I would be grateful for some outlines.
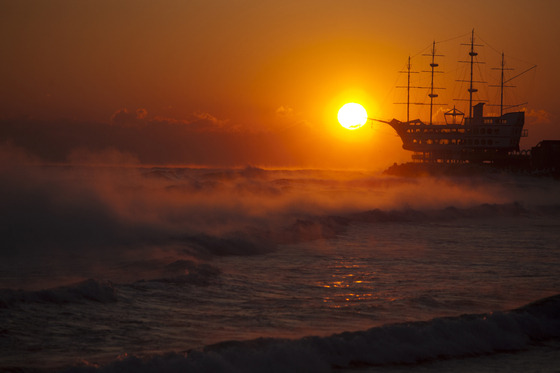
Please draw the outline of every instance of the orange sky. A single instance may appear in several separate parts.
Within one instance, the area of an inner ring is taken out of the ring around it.
[[[556,90],[560,83],[559,59],[560,2],[553,0],[439,1],[430,0],[362,1],[306,0],[259,1],[253,0],[176,0],[0,1],[0,6],[0,45],[2,49],[0,96],[0,138],[50,160],[62,160],[76,148],[99,150],[111,147],[133,155],[143,162],[306,167],[364,168],[375,169],[410,159],[410,153],[402,151],[400,141],[387,125],[367,126],[352,132],[339,127],[335,114],[342,104],[353,101],[363,103],[371,116],[389,120],[394,117],[404,120],[404,107],[392,104],[405,99],[403,91],[395,89],[408,56],[420,54],[434,39],[438,42],[464,36],[438,45],[447,57],[439,64],[446,73],[445,83],[454,82],[461,45],[472,29],[490,45],[479,50],[481,57],[493,68],[500,50],[513,58],[507,62],[519,72],[535,63],[539,67],[518,85],[518,98],[527,102],[529,138],[521,144],[528,148],[543,139],[560,139],[560,110]],[[417,70],[426,70],[427,59],[419,55],[412,60]],[[425,112],[414,113],[426,120]],[[442,96],[456,93],[450,88]]]

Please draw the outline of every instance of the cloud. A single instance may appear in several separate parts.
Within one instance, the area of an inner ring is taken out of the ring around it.
[[[545,110],[541,109],[537,110],[531,109],[529,109],[525,114],[530,124],[548,124],[552,123],[551,114]]]
[[[230,119],[220,119],[213,115],[207,112],[193,112],[188,119],[181,119],[159,116],[154,117],[152,120],[148,121],[149,124],[160,125],[183,125],[186,130],[194,132],[237,132],[241,131],[242,127],[238,125],[228,125]]]
[[[227,120],[221,120],[217,118],[211,114],[206,112],[197,112],[192,115],[198,120],[206,121],[221,127],[229,121]]]
[[[255,163],[255,160],[263,157],[269,162],[272,145],[267,143],[281,141],[265,134],[245,131],[243,127],[205,112],[197,112],[187,119],[181,119],[158,117],[149,117],[146,109],[131,111],[125,108],[117,111],[113,114],[109,123],[65,120],[43,120],[25,119],[0,121],[0,142],[9,142],[44,162],[64,162],[93,163],[92,153],[104,164],[112,159],[119,164],[125,162],[150,164],[163,163],[238,166]],[[273,155],[278,158],[283,155],[276,150]]]
[[[133,122],[137,119],[135,114],[130,112],[125,108],[117,110],[111,117],[111,120],[113,123],[121,125]]]
[[[288,106],[281,105],[281,106],[276,109],[276,115],[280,117],[290,117],[294,115],[294,109]]]
[[[25,165],[36,165],[41,164],[41,160],[35,156],[31,155],[27,152],[21,147],[16,146],[10,141],[5,141],[4,143],[0,142],[0,171],[3,171],[7,168],[18,168]]]
[[[123,108],[116,111],[111,117],[111,122],[121,125],[134,124],[139,122],[145,120],[148,114],[147,110],[144,108],[140,108],[133,112],[129,112],[127,108]]]
[[[146,118],[148,113],[146,109],[144,108],[140,108],[136,110],[136,118],[139,119],[144,119]]]
[[[120,151],[114,148],[109,148],[98,151],[93,151],[86,148],[78,148],[71,151],[67,158],[68,162],[75,164],[106,165],[139,165],[140,163],[137,157],[130,153]]]
[[[220,117],[208,112],[198,111],[183,119],[171,118],[150,115],[146,109],[131,110],[124,108],[113,113],[110,122],[101,122],[66,120],[45,120],[25,119],[0,121],[0,141],[9,141],[46,162],[62,162],[75,161],[80,157],[87,163],[91,163],[84,151],[99,153],[112,149],[130,158],[135,158],[142,164],[192,164],[210,166],[242,166],[249,165],[291,167],[364,167],[368,158],[355,156],[356,152],[370,153],[369,148],[356,149],[347,142],[342,142],[327,131],[323,131],[325,125],[314,125],[299,118],[297,113],[290,117],[273,118],[265,125],[253,126]],[[284,106],[281,111],[288,116],[292,109]],[[112,158],[105,154],[103,164]],[[122,163],[120,156],[115,158],[118,164]]]

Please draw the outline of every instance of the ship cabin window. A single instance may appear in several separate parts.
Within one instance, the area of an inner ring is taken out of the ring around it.
[[[477,135],[478,135],[479,131],[478,128],[475,128],[473,131],[474,134]]]
[[[494,123],[494,119],[492,118],[485,118],[484,121],[485,124],[492,124]]]
[[[495,128],[494,130],[494,134],[499,134],[500,130],[499,132],[499,128]]]

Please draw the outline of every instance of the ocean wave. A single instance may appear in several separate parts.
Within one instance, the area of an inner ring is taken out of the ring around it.
[[[152,279],[136,281],[133,285],[135,286],[139,286],[148,284],[159,283],[181,285],[187,285],[205,286],[210,284],[218,278],[220,274],[220,269],[205,263],[199,264],[189,260],[178,260],[165,266],[163,272],[163,276]]]
[[[269,170],[253,167],[241,169],[143,168],[136,169],[61,167],[26,167],[5,175],[6,183],[0,185],[0,203],[3,213],[0,217],[0,231],[4,244],[0,249],[2,257],[16,262],[31,257],[39,263],[53,252],[60,253],[60,259],[80,246],[80,255],[94,260],[119,260],[126,257],[133,247],[136,251],[153,248],[186,246],[190,254],[200,258],[206,255],[256,255],[272,251],[279,244],[337,236],[351,222],[407,222],[532,214],[560,214],[558,185],[541,180],[522,180],[500,177],[479,179],[427,178],[418,179],[400,178],[353,172],[320,170]]]
[[[440,318],[429,321],[386,325],[359,332],[347,332],[326,337],[308,337],[296,340],[263,338],[247,341],[230,341],[208,346],[200,350],[192,350],[182,354],[177,353],[153,356],[145,360],[134,356],[127,356],[102,367],[80,366],[71,368],[67,372],[111,372],[124,371],[147,372],[294,372],[323,372],[356,366],[383,366],[395,364],[414,364],[444,358],[456,358],[478,356],[501,352],[524,350],[537,343],[560,338],[560,293],[511,311]]]
[[[362,223],[370,224],[383,223],[401,223],[432,222],[462,219],[473,219],[499,217],[512,217],[532,214],[529,210],[519,203],[509,203],[507,204],[483,204],[466,208],[461,208],[450,206],[440,209],[414,209],[410,208],[396,209],[375,209],[342,215],[318,216],[311,216],[299,217],[290,225],[280,232],[278,241],[285,243],[302,242],[322,238],[331,238],[343,232],[349,224]],[[274,237],[273,234],[267,237]]]
[[[411,208],[393,209],[374,209],[361,212],[333,215],[294,215],[286,218],[283,226],[273,227],[245,227],[241,230],[236,230],[220,235],[214,235],[202,233],[179,236],[172,239],[180,242],[186,246],[185,253],[199,257],[241,255],[246,256],[265,254],[275,250],[277,245],[299,243],[319,239],[332,238],[343,233],[352,224],[420,223],[450,221],[462,219],[486,219],[506,217],[516,217],[547,214],[554,214],[556,210],[530,209],[520,203],[514,202],[502,204],[482,204],[470,207],[461,207],[449,206],[437,209],[415,209]]]
[[[8,308],[18,304],[27,303],[50,303],[57,304],[78,303],[91,302],[108,303],[117,301],[117,293],[112,283],[105,281],[89,279],[73,285],[59,287],[35,291],[30,291],[7,289],[0,289],[0,308]]]
[[[461,208],[454,206],[449,206],[439,209],[417,209],[409,208],[385,210],[379,209],[375,209],[350,215],[348,217],[349,220],[356,222],[416,222],[453,220],[465,218],[505,217],[514,217],[529,214],[532,212],[522,204],[517,202],[512,203],[498,204],[481,204],[470,207]]]
[[[270,242],[267,232],[254,230],[250,232],[238,231],[231,232],[225,235],[220,236],[201,233],[180,237],[179,240],[191,248],[191,251],[187,250],[190,253],[195,253],[200,256],[215,255],[219,256],[236,255],[249,255],[262,254],[271,251],[271,246],[266,244]]]

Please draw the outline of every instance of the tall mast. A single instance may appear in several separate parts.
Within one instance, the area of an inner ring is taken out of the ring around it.
[[[503,106],[504,86],[504,53],[502,52],[501,58],[502,56],[501,63],[501,75],[500,94],[500,116],[504,115],[503,114]]]
[[[440,73],[443,71],[436,71],[435,68],[439,66],[435,61],[435,57],[440,57],[444,55],[437,55],[435,47],[435,41],[433,41],[431,53],[429,54],[424,54],[424,56],[431,56],[431,62],[430,64],[431,70],[423,72],[431,72],[431,82],[430,87],[422,87],[425,88],[429,88],[429,92],[428,97],[430,97],[430,120],[429,125],[433,124],[433,114],[434,98],[438,97],[438,94],[434,93],[434,90],[439,89],[444,89],[439,87],[434,87],[434,77],[435,73]],[[434,104],[437,105],[443,105],[441,104]]]
[[[430,97],[430,125],[432,124],[433,116],[433,99],[439,95],[434,93],[434,69],[439,65],[435,63],[435,41],[433,41],[432,52],[431,57],[432,55],[432,61],[430,65],[431,67],[431,79],[430,92],[428,96]]]
[[[407,73],[407,85],[405,86],[397,86],[397,88],[406,88],[407,90],[407,99],[406,103],[402,102],[396,103],[397,104],[406,104],[407,110],[407,122],[411,121],[410,120],[410,92],[411,88],[422,88],[424,87],[411,86],[411,74],[415,73],[419,73],[416,71],[412,71],[411,58],[409,55],[408,59],[406,71],[399,71],[399,73]],[[414,104],[419,104],[417,103],[411,103]]]
[[[479,44],[475,44],[474,39],[474,28],[472,31],[470,43],[460,45],[465,45],[470,46],[470,53],[469,51],[470,61],[458,61],[464,63],[470,63],[470,80],[456,80],[462,82],[468,82],[469,84],[468,93],[469,91],[469,113],[468,117],[472,122],[473,110],[473,94],[479,90],[473,87],[473,83],[487,83],[484,81],[474,81],[474,64],[479,64],[484,62],[479,62],[474,60],[474,57],[478,55],[478,54],[474,49],[475,46],[482,46]],[[467,101],[467,99],[454,99],[460,101]],[[477,100],[480,101],[487,101],[485,100]]]
[[[410,81],[411,67],[410,56],[408,57],[407,72],[407,122],[411,121],[410,120],[409,118],[410,100]]]
[[[474,88],[473,87],[473,75],[474,57],[478,55],[479,54],[474,51],[474,29],[472,30],[471,43],[471,49],[469,54],[470,56],[470,86],[468,90],[469,92],[469,118],[472,118],[472,110],[473,112],[472,100],[473,92],[477,92],[478,90]]]
[[[513,69],[505,67],[505,56],[503,52],[502,51],[501,58],[501,66],[498,68],[493,68],[493,70],[501,70],[501,72],[500,85],[490,85],[490,87],[499,87],[500,89],[500,116],[504,115],[503,114],[504,108],[504,88],[513,87],[515,86],[507,85],[508,86],[504,85],[511,80],[515,78],[515,77],[507,80],[506,82],[505,77],[505,71],[508,70],[513,70]],[[494,106],[498,106],[496,105],[491,105]],[[516,77],[519,76],[518,74]]]

